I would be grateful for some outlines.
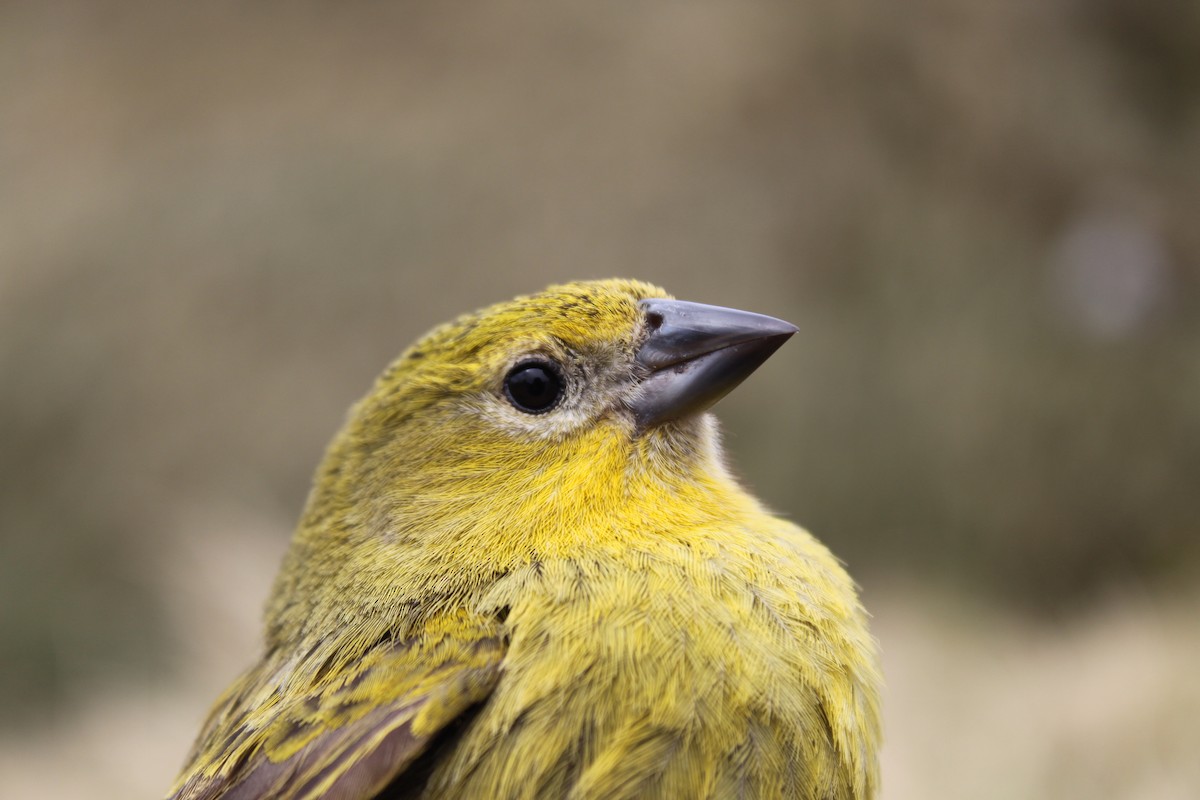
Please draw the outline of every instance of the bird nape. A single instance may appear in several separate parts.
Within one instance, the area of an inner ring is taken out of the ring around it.
[[[853,582],[830,552],[806,531],[773,515],[736,483],[724,465],[711,406],[766,360],[797,328],[767,316],[672,299],[657,287],[626,279],[560,285],[461,317],[434,330],[400,356],[355,407],[329,448],[270,597],[260,658],[217,701],[170,796],[176,800],[271,798],[785,798],[863,800],[876,794],[880,734],[878,657]]]

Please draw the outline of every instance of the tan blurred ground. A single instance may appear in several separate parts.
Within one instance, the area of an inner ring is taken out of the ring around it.
[[[844,2],[436,3],[61,2],[0,4],[0,797],[153,797],[164,789],[207,703],[253,652],[255,618],[320,452],[350,402],[412,337],[459,312],[565,279],[625,275],[659,282],[682,298],[759,310],[797,321],[802,332],[719,409],[737,470],[775,507],[821,534],[861,578],[886,656],[889,684],[886,798],[1178,798],[1199,796],[1200,707],[1196,685],[1200,491],[1200,6],[1190,0]]]

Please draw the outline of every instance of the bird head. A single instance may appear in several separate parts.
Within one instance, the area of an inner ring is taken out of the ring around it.
[[[658,287],[626,279],[564,284],[466,315],[431,332],[398,357],[355,408],[325,457],[293,547],[276,588],[275,617],[312,615],[311,596],[339,591],[398,599],[411,590],[480,584],[518,564],[577,553],[580,549],[686,527],[757,505],[732,481],[722,464],[715,423],[705,411],[767,359],[796,329],[790,324],[762,315],[674,300]]]

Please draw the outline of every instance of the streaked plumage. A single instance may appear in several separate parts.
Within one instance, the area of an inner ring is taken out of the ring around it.
[[[643,362],[660,323],[641,301],[667,296],[647,284],[619,280],[564,285],[490,308],[437,329],[397,359],[355,409],[326,455],[269,604],[263,656],[218,700],[172,793],[172,798],[711,798],[740,797],[866,800],[875,794],[879,737],[877,660],[853,584],[835,558],[806,531],[773,516],[731,478],[722,461],[714,419],[700,409],[673,420],[658,406],[647,424],[651,379]],[[550,411],[526,414],[506,394],[505,377],[531,357],[561,368],[564,395]],[[662,382],[702,362],[695,353],[660,369]]]

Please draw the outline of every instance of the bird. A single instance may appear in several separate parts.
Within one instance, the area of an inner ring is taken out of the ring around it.
[[[881,737],[879,656],[857,588],[839,560],[809,532],[770,511],[735,479],[724,458],[712,405],[744,380],[799,329],[762,314],[678,300],[647,282],[611,279],[564,283],[471,313],[435,329],[401,354],[354,407],[324,457],[267,604],[261,656],[217,699],[168,797],[172,800],[447,798],[502,800],[509,798],[800,798],[804,800],[869,800],[877,795]]]

